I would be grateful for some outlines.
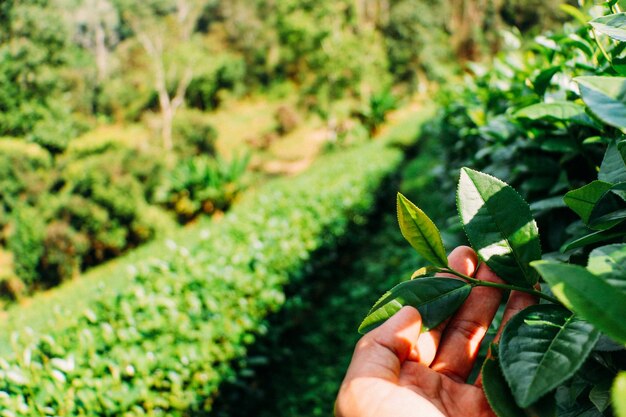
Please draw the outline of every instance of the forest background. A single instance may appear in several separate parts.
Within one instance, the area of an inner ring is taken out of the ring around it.
[[[591,222],[592,213],[565,204],[562,196],[598,178],[620,191],[626,176],[626,152],[617,147],[625,120],[607,122],[596,109],[614,106],[620,95],[589,104],[571,84],[576,75],[600,75],[619,83],[624,72],[624,47],[590,29],[587,21],[620,9],[617,2],[462,0],[6,0],[0,3],[0,305],[0,416],[83,415],[331,415],[334,396],[356,340],[358,321],[385,288],[407,279],[421,260],[401,242],[390,202],[396,189],[415,198],[441,227],[446,247],[467,243],[454,213],[455,178],[463,165],[493,174],[513,185],[530,204],[541,231],[541,244],[547,259],[582,264],[600,243],[624,242],[624,202],[598,194],[600,226]],[[623,350],[604,340],[578,373],[556,390],[557,416],[611,416],[610,385],[624,365]]]

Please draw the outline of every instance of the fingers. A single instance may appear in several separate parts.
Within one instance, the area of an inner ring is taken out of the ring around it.
[[[459,246],[450,253],[448,257],[448,261],[450,268],[466,275],[473,276],[476,270],[478,263],[478,259],[474,250],[467,246]],[[437,275],[446,277],[457,278],[456,276],[446,273],[437,274]]]
[[[496,337],[494,338],[494,342],[498,342],[500,338],[503,329],[510,319],[518,313],[531,305],[537,304],[538,300],[536,296],[527,293],[516,291],[512,291],[510,295],[504,311],[502,321],[498,330]]]
[[[521,311],[528,307],[537,303],[538,299],[534,296],[527,293],[516,291],[511,291],[509,298],[505,307],[505,310],[503,314],[502,320],[496,335],[494,338],[493,343],[497,343],[505,326],[511,318]],[[479,387],[482,387],[482,372],[473,384]],[[491,351],[490,353],[486,356],[491,356]]]
[[[421,335],[418,341],[416,352],[416,360],[428,366],[432,363],[437,353],[442,334],[447,324],[447,321]],[[454,249],[448,257],[449,266],[453,269],[467,275],[473,276],[478,263],[477,254],[469,247],[465,246],[461,246]],[[446,273],[442,273],[437,276],[456,278],[456,276]]]
[[[475,287],[466,301],[452,318],[446,327],[436,356],[432,364],[431,368],[459,382],[464,382],[471,371],[479,351],[480,344],[484,337],[499,307],[502,296],[502,291],[496,288],[484,287]],[[480,280],[494,282],[504,282],[485,264],[481,264],[475,276]]]
[[[361,338],[357,345],[346,376],[346,380],[358,377],[374,377],[392,381],[397,381],[402,363],[415,355],[415,350],[421,329],[421,317],[418,311],[412,307],[404,307],[383,324]]]

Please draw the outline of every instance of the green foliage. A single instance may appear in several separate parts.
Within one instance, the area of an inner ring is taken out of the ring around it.
[[[182,157],[187,157],[199,155],[205,155],[207,156],[215,154],[215,142],[217,138],[217,132],[213,126],[209,123],[201,112],[195,111],[185,111],[178,114],[174,121],[173,129],[173,133],[175,137],[175,148],[178,154]]]
[[[459,280],[451,279],[421,278],[399,284],[381,297],[378,302],[374,305],[359,327],[359,332],[365,333],[377,327],[397,312],[404,306],[411,306],[417,308],[421,315],[423,331],[427,331],[437,326],[456,311],[463,303],[469,295],[471,290],[471,286]]]
[[[490,267],[503,278],[518,274],[519,280],[506,279],[514,285],[496,284],[479,280],[455,271],[431,256],[432,248],[427,245],[413,245],[426,260],[435,263],[435,271],[451,273],[466,281],[452,281],[448,278],[420,278],[399,284],[383,296],[372,308],[360,327],[360,331],[369,331],[397,312],[404,304],[419,308],[424,317],[424,328],[428,329],[452,315],[476,286],[487,286],[528,292],[548,300],[551,304],[528,307],[513,317],[504,328],[498,350],[498,355],[484,365],[494,381],[486,381],[486,392],[498,415],[525,414],[521,409],[540,408],[538,401],[569,380],[583,367],[603,332],[619,343],[625,343],[626,331],[619,322],[624,303],[624,263],[623,246],[604,246],[591,253],[588,270],[580,266],[563,263],[532,262],[541,257],[537,230],[526,203],[504,182],[479,172],[462,168],[458,196],[459,215],[473,247]],[[538,277],[524,275],[523,271],[530,271],[531,263],[550,285],[557,299],[532,289]],[[420,216],[422,224],[433,224],[420,209],[408,203],[398,205],[399,214],[403,211],[413,212],[413,218]],[[505,242],[498,244],[497,262],[490,261],[492,253],[482,251],[494,242]],[[440,242],[441,238],[434,225],[430,228],[438,235],[427,240]],[[503,376],[510,388],[496,387]],[[399,215],[401,229],[407,228],[402,219]],[[502,375],[493,368],[499,364]],[[514,403],[508,405],[507,398],[514,399]],[[482,214],[488,220],[479,221]],[[518,223],[513,227],[509,226],[511,221]]]
[[[37,280],[37,271],[40,259],[43,253],[43,240],[45,236],[45,224],[40,212],[36,209],[23,204],[16,207],[10,219],[10,223],[11,230],[7,239],[7,248],[14,253],[15,270],[16,274],[23,280],[30,284]]]
[[[250,158],[249,154],[240,157],[235,156],[229,161],[220,157],[213,158],[205,156],[199,156],[181,160],[173,170],[165,176],[164,182],[156,193],[156,200],[173,209],[182,222],[190,221],[202,213],[210,214],[218,210],[222,211],[228,208],[246,185],[244,175]]]
[[[593,326],[579,318],[570,311],[560,306],[550,305],[529,306],[510,320],[503,331],[499,346],[499,362],[517,404],[521,407],[527,407],[537,402],[540,398],[571,377],[582,365],[597,341],[600,334]]]
[[[471,166],[506,180],[520,191],[521,197],[502,181],[480,172],[462,168],[457,197],[463,226],[472,246],[479,252],[490,245],[497,251],[518,254],[510,257],[515,268],[509,270],[490,265],[508,284],[485,283],[447,268],[435,267],[436,271],[456,274],[471,286],[488,286],[528,292],[542,298],[543,304],[520,311],[505,327],[497,351],[484,365],[483,386],[497,416],[526,415],[613,415],[621,412],[619,403],[610,404],[610,386],[619,386],[618,372],[626,367],[623,358],[625,330],[619,320],[624,314],[624,290],[623,243],[626,239],[624,185],[626,170],[623,139],[623,80],[620,63],[623,46],[613,30],[619,27],[620,16],[595,19],[596,36],[590,36],[590,28],[567,24],[562,32],[540,37],[523,51],[508,51],[488,69],[473,65],[474,75],[457,91],[445,90],[440,98],[443,108],[439,119],[433,125],[434,137],[442,142],[447,168],[451,170]],[[532,287],[538,278],[532,268],[537,270],[543,282],[541,292]],[[444,182],[443,189],[452,194],[453,186]],[[614,27],[605,28],[597,23],[615,22]],[[605,39],[599,33],[609,33],[614,40]],[[600,7],[593,7],[591,11],[596,17]],[[589,10],[582,10],[576,16],[584,16]],[[523,199],[531,200],[530,211]],[[456,231],[451,226],[444,234]],[[532,275],[514,272],[527,271]]]
[[[416,250],[419,253],[436,266],[443,267],[448,266],[446,252],[438,229],[426,214],[400,193],[398,193],[397,200],[397,209],[399,226],[403,236]]]
[[[385,122],[387,114],[388,113],[397,107],[397,98],[393,95],[391,91],[387,89],[381,92],[373,94],[369,97],[367,105],[364,108],[357,112],[357,116],[371,135],[375,134],[380,126]]]
[[[496,178],[467,168],[462,168],[460,177],[457,195],[457,204],[462,224],[470,242],[482,260],[495,272],[509,283],[530,288],[537,282],[537,273],[528,265],[532,261],[540,259],[541,253],[538,229],[527,204],[514,189]]]
[[[14,353],[0,362],[0,389],[9,395],[0,397],[1,406],[19,416],[37,415],[42,412],[97,415],[131,413],[138,416],[159,413],[177,416],[209,410],[219,383],[231,374],[229,361],[245,354],[246,346],[254,341],[256,333],[266,331],[262,319],[285,302],[283,285],[304,277],[311,254],[319,250],[332,250],[350,223],[361,222],[372,206],[374,195],[383,179],[396,168],[401,154],[376,142],[365,147],[330,158],[301,177],[272,183],[230,212],[220,223],[212,225],[205,233],[220,239],[207,238],[188,248],[172,242],[172,253],[164,259],[138,265],[134,277],[117,297],[102,297],[78,318],[63,321],[64,325],[40,334],[25,332],[14,336]],[[69,395],[68,385],[79,387]],[[370,161],[365,167],[357,162],[365,159]],[[335,180],[329,184],[326,180],[330,174]]]

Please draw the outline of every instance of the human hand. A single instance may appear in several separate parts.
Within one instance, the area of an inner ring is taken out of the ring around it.
[[[404,307],[384,324],[363,336],[357,345],[352,360],[340,389],[335,406],[335,416],[342,417],[495,417],[483,393],[480,376],[474,385],[467,384],[466,380],[476,361],[480,345],[499,306],[502,296],[502,290],[488,287],[475,287],[465,302],[453,317],[436,328],[421,334],[421,316],[414,307]],[[467,275],[486,281],[503,282],[483,263],[477,270],[478,261],[475,253],[470,247],[460,246],[449,255],[449,263],[452,268]],[[518,312],[537,302],[533,296],[526,293],[513,291],[510,295],[497,338],[506,322]]]

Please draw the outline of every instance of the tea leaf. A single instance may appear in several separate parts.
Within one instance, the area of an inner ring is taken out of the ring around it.
[[[380,325],[403,307],[408,305],[417,308],[422,317],[422,329],[426,331],[436,326],[456,311],[469,295],[472,286],[460,280],[448,278],[424,278],[417,280],[413,280],[401,283],[390,290],[377,301],[359,327],[359,333],[365,333]]]
[[[624,231],[620,224],[620,226],[614,229],[598,231],[594,232],[588,234],[574,239],[568,242],[561,247],[560,251],[565,252],[583,247],[588,245],[613,239],[624,235]]]
[[[594,274],[602,277],[606,282],[626,295],[626,244],[615,244],[601,247],[594,250],[590,253],[587,269]]]
[[[510,283],[531,288],[537,281],[537,274],[528,264],[532,261],[540,259],[541,251],[537,226],[531,214],[529,206],[514,189],[498,179],[486,174],[462,167],[457,196],[457,204],[464,228],[472,247],[476,249],[481,259],[504,280]]]
[[[572,121],[585,126],[596,127],[597,124],[586,114],[584,106],[568,101],[558,101],[560,102],[540,103],[534,104],[523,108],[514,113],[512,117],[519,118],[524,118],[532,120],[544,119],[550,121]]]
[[[506,381],[503,374],[498,361],[496,357],[490,357],[485,360],[482,368],[483,388],[486,397],[494,413],[499,417],[527,417],[523,410],[516,405],[514,398]]]
[[[626,128],[626,78],[621,77],[603,76],[582,76],[574,79],[579,85],[582,98],[585,103],[593,114],[605,123],[618,128]]]
[[[532,306],[517,314],[506,326],[502,334],[499,351],[502,370],[515,398],[517,404],[521,407],[527,407],[572,376],[583,363],[600,336],[600,332],[591,325],[561,306],[547,304]]]
[[[426,267],[422,267],[417,270],[412,274],[411,279],[414,279],[422,277],[429,275],[431,275],[440,271],[440,268],[439,268],[435,266],[424,266]]]
[[[497,354],[498,349],[497,345],[492,345],[491,352],[491,356],[486,359],[481,370],[483,381],[483,390],[492,409],[498,417],[555,417],[556,413],[556,402],[553,395],[546,395],[536,403],[524,410],[517,406],[510,389],[502,372]]]
[[[596,18],[588,23],[598,32],[605,34],[618,41],[626,41],[626,13],[619,13]]]
[[[428,216],[403,195],[398,192],[397,201],[397,208],[398,220],[402,234],[415,250],[427,260],[437,266],[444,267],[448,265],[447,256],[439,230]]]
[[[584,223],[588,223],[593,208],[598,201],[612,186],[610,183],[596,180],[580,188],[571,191],[565,194],[563,200],[574,212],[580,216]]]
[[[554,75],[561,70],[561,66],[554,66],[541,71],[536,77],[533,81],[533,87],[535,91],[538,95],[543,96],[545,92],[550,85],[550,83]]]
[[[612,285],[611,274],[604,274],[596,275],[583,267],[576,265],[540,261],[532,264],[546,281],[551,285],[551,289],[555,296],[567,307],[571,309],[619,343],[626,344],[626,299],[626,293],[618,286]],[[603,260],[594,260],[591,268],[601,268],[597,265]]]
[[[616,417],[626,417],[626,372],[620,372],[614,381],[612,389],[612,396],[613,406],[615,413]]]
[[[598,178],[603,181],[611,183],[626,182],[626,149],[623,144],[612,141],[607,148],[598,174]]]

